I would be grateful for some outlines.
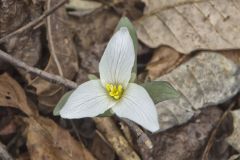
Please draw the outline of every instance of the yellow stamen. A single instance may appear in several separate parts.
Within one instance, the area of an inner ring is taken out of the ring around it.
[[[123,93],[123,89],[122,85],[115,85],[107,83],[105,87],[110,97],[111,96],[113,99],[118,100],[121,98],[121,97]]]

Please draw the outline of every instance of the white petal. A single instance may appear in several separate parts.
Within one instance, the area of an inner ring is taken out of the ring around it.
[[[131,75],[131,71],[134,64],[135,55],[133,42],[131,37],[126,27],[122,27],[119,31],[116,32],[110,40],[105,50],[100,62],[99,66],[100,78],[104,86],[105,86],[106,83],[118,84],[122,84],[125,88],[126,87],[130,79]]]
[[[157,113],[156,108],[152,100],[146,90],[142,87],[136,84],[132,83],[131,82],[128,86],[126,91],[121,99],[112,109],[119,117],[122,117],[127,118],[135,122],[152,132],[159,130],[159,126]]]
[[[114,103],[107,94],[105,90],[102,86],[100,80],[92,80],[87,82],[86,82],[79,86],[72,94],[67,101],[64,107],[61,109],[60,114],[61,117],[70,119],[88,117],[93,117],[103,113],[113,105]]]

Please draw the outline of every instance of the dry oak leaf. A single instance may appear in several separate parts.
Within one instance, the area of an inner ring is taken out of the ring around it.
[[[144,15],[148,15],[153,14],[161,10],[168,9],[168,8],[172,8],[172,7],[181,5],[195,2],[206,1],[204,0],[163,0],[159,1],[153,0],[142,0],[142,1],[145,5],[144,11]]]
[[[20,85],[11,77],[6,73],[0,75],[0,106],[7,107],[12,107],[20,109],[21,111],[30,116],[33,115],[37,115],[37,110],[33,108],[28,104],[26,95],[24,91]]]
[[[175,50],[171,48],[164,46],[163,47],[159,47],[159,48],[155,50],[153,56],[148,64],[147,63],[146,69],[148,72],[148,77],[151,79],[155,79],[160,76],[165,74],[176,68],[186,57],[186,55],[181,54]]]
[[[47,22],[47,33],[49,50],[51,51],[50,58],[47,65],[44,70],[49,73],[61,75],[66,78],[71,79],[74,77],[78,69],[78,59],[75,47],[72,39],[73,35],[68,27],[65,22],[68,18],[64,6],[56,11],[48,17]],[[64,88],[60,86],[47,81],[40,78],[39,76],[34,79],[28,79],[29,85],[36,88],[36,93],[38,97],[40,107],[43,107],[49,111],[52,111],[53,108],[64,93]],[[46,2],[47,4],[47,9],[51,8],[59,1],[55,0],[50,0]]]
[[[222,55],[215,52],[209,52],[205,51],[200,53],[194,57],[171,72],[167,74],[156,79],[170,82],[174,88],[181,92],[180,98],[161,102],[156,105],[159,116],[159,122],[162,130],[165,130],[171,127],[182,124],[188,121],[193,115],[198,114],[199,110],[205,107],[222,103],[227,100],[234,96],[240,89],[240,76],[239,67],[230,60],[226,58]]]
[[[240,135],[240,109],[236,110],[231,112],[233,117],[233,124],[234,128],[233,132],[226,140],[228,143],[240,153],[240,143],[239,139]]]
[[[193,0],[188,1],[186,0],[181,0],[182,4],[174,3],[177,5],[171,5],[172,1],[168,1],[169,7],[163,8],[160,7],[160,9],[152,14],[144,16],[135,22],[135,25],[137,29],[137,34],[139,38],[143,43],[152,48],[155,48],[161,45],[166,45],[170,46],[174,48],[178,51],[182,53],[189,54],[191,51],[201,49],[219,50],[224,49],[233,49],[240,48],[240,0],[206,0],[198,2],[193,3]],[[159,2],[160,6],[162,4]],[[154,7],[158,8],[157,6]]]
[[[33,117],[27,118],[24,119],[28,126],[26,130],[27,138],[27,145],[31,159],[38,160],[91,160],[95,160],[95,159],[87,149],[83,146],[82,142],[78,142],[72,137],[71,136],[68,131],[59,127],[55,122],[50,119],[45,118],[40,116],[34,118]]]

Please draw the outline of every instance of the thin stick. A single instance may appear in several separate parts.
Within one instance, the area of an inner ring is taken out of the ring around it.
[[[212,132],[209,139],[204,151],[202,155],[202,160],[208,160],[208,157],[209,153],[214,141],[214,139],[218,130],[222,123],[224,121],[228,114],[232,109],[235,105],[237,103],[233,102],[235,103],[231,103],[228,108],[221,117],[218,122],[217,125]]]
[[[51,23],[51,16],[48,16],[47,18],[47,22],[48,38],[50,52],[55,62],[58,69],[59,75],[63,77],[63,73],[62,68],[59,61],[57,56],[56,53],[55,48],[53,44],[52,30]],[[52,0],[48,0],[47,4],[47,8],[50,9],[51,3]]]
[[[1,50],[0,51],[0,59],[1,59],[8,62],[13,65],[13,66],[18,67],[26,71],[27,72],[31,73],[40,77],[44,79],[53,83],[59,84],[71,89],[73,89],[77,88],[78,84],[74,82],[57,75],[51,74],[42,70],[41,70],[37,68],[32,67],[25,63],[13,57],[5,52]]]
[[[123,121],[129,126],[131,131],[135,133],[133,134],[136,134],[137,138],[137,142],[139,146],[140,146],[144,145],[148,150],[149,148],[149,150],[153,148],[153,146],[152,142],[148,136],[134,123],[131,121],[127,119],[120,119]]]
[[[6,148],[0,141],[0,159],[3,160],[14,160],[11,155],[10,155],[6,149]]]
[[[50,9],[44,12],[41,16],[25,25],[18,29],[13,32],[12,32],[9,34],[0,39],[0,44],[4,42],[10,38],[11,37],[17,34],[19,34],[26,30],[31,28],[35,26],[39,23],[45,18],[55,11],[57,9],[67,2],[69,0],[63,0],[61,1],[57,4],[57,5]]]
[[[77,88],[78,84],[74,82],[57,75],[51,74],[37,68],[32,67],[25,63],[13,57],[5,52],[1,50],[0,51],[0,59],[1,59],[8,62],[14,66],[22,69],[28,72],[38,76],[44,79],[53,83],[60,84],[71,89],[73,89]],[[127,124],[134,133],[135,134],[136,134],[138,138],[138,142],[142,143],[143,142],[149,149],[152,148],[152,144],[149,137],[134,123],[128,120],[124,119],[123,121]]]

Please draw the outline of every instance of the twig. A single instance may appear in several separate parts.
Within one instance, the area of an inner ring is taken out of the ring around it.
[[[52,58],[53,56],[54,61],[56,64],[59,74],[59,75],[63,77],[63,73],[62,68],[58,59],[58,58],[56,54],[55,48],[53,44],[52,30],[51,23],[51,16],[48,16],[47,19],[47,23],[48,37],[49,47]],[[47,9],[50,9],[52,0],[48,0],[47,5]]]
[[[53,83],[60,84],[71,89],[73,89],[77,88],[78,84],[74,82],[64,78],[44,71],[37,68],[32,67],[21,61],[13,57],[5,52],[1,50],[0,51],[0,59],[4,60],[8,62],[14,66],[25,70],[30,73],[34,74],[44,79]],[[137,125],[132,122],[128,120],[124,119],[123,121],[127,124],[134,133],[135,134],[136,134],[138,138],[138,142],[143,143],[149,148],[152,148],[152,146],[151,142],[149,138]]]
[[[152,141],[150,139],[136,124],[131,121],[127,119],[120,119],[123,121],[129,126],[131,131],[135,134],[136,134],[137,138],[137,142],[139,146],[143,146],[142,145],[146,146],[147,149],[152,149],[153,147]]]
[[[202,160],[208,160],[208,156],[211,148],[214,142],[214,139],[218,130],[222,123],[224,121],[228,114],[232,109],[235,105],[236,103],[234,102],[230,104],[228,108],[221,117],[218,122],[216,127],[215,128],[212,132],[209,139],[204,151],[202,155]]]
[[[14,160],[11,155],[10,155],[6,149],[6,148],[0,141],[0,159],[3,160]]]
[[[74,82],[57,75],[51,74],[42,70],[41,70],[37,68],[32,67],[25,63],[13,57],[5,52],[1,50],[0,51],[0,59],[1,59],[8,62],[14,66],[23,69],[27,72],[31,73],[40,77],[44,79],[53,83],[60,84],[71,89],[73,89],[77,88],[78,84]]]
[[[24,31],[33,27],[39,23],[45,18],[55,11],[57,9],[67,2],[69,0],[61,0],[57,5],[50,9],[44,12],[41,16],[25,25],[18,29],[13,32],[12,32],[9,34],[0,39],[0,44],[4,42],[14,35],[22,33]]]
[[[116,125],[111,118],[107,117],[100,117],[102,118],[96,117],[94,120],[96,124],[97,128],[104,136],[112,146],[113,148],[116,152],[120,159],[125,160],[140,160],[140,158],[133,149],[122,134],[118,127]]]

